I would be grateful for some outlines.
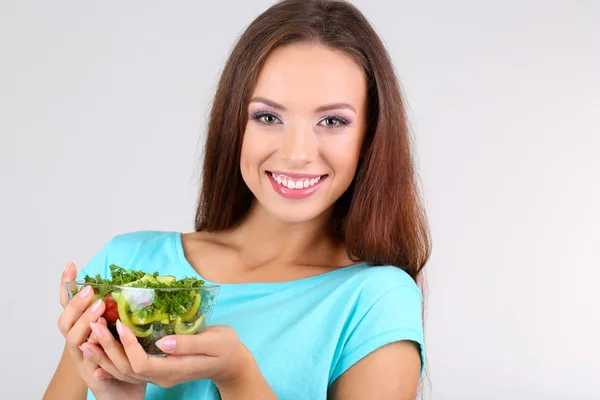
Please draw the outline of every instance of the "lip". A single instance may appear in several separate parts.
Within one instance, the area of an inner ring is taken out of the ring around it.
[[[289,172],[273,170],[269,171],[266,171],[272,173],[276,175],[284,175],[288,177],[290,177],[294,179],[313,179],[319,177],[323,177],[327,174],[308,174]]]
[[[271,173],[267,172],[266,174],[274,189],[276,193],[285,198],[290,199],[303,199],[308,197],[314,194],[319,189],[323,182],[327,179],[328,175],[310,175],[302,174],[288,175],[284,173],[272,171],[272,173],[277,174],[285,175],[298,179],[315,178],[320,176],[324,176],[315,185],[300,189],[291,189],[280,184],[272,177]]]

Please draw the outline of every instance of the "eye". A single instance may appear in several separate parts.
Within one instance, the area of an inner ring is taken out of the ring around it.
[[[335,116],[328,116],[319,122],[319,126],[320,125],[332,128],[340,127],[345,126],[349,124],[349,121],[341,117]]]
[[[268,125],[276,124],[281,122],[279,118],[273,114],[272,113],[260,112],[259,112],[252,115],[252,119],[260,122],[261,123]]]

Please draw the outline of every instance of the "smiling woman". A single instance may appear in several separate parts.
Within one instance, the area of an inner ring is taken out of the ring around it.
[[[65,353],[46,395],[46,399],[85,397],[93,398],[212,399],[224,398],[347,399],[413,399],[425,366],[420,274],[429,256],[429,233],[415,178],[402,99],[393,68],[382,42],[362,14],[347,2],[320,0],[291,0],[279,2],[259,16],[242,35],[226,64],[213,103],[206,141],[202,184],[193,233],[146,231],[117,235],[78,274],[107,277],[109,264],[177,277],[196,277],[222,287],[208,327],[195,336],[172,335],[156,344],[169,356],[159,359],[146,357],[128,326],[119,323],[120,348],[100,317],[105,307],[101,301],[87,310],[92,298],[83,291],[67,304],[58,325],[68,341]],[[71,264],[63,275],[63,282],[75,278],[76,270]]]

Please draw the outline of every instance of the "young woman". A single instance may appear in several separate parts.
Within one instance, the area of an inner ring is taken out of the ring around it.
[[[66,349],[46,394],[46,399],[105,399],[414,399],[424,366],[424,349],[420,274],[429,256],[429,234],[416,183],[403,104],[392,64],[378,36],[360,12],[346,2],[320,0],[287,0],[272,6],[248,27],[226,63],[215,97],[208,128],[202,183],[194,233],[136,232],[115,236],[79,273],[71,263],[62,275],[62,282],[87,274],[108,276],[108,264],[184,277],[195,276],[223,286],[208,327],[195,336],[170,336],[159,342],[167,357],[148,357],[125,325],[119,327],[123,347],[116,343],[101,317],[105,306],[101,301],[88,309],[93,296],[84,290],[68,303],[62,283],[59,327],[66,339]]]

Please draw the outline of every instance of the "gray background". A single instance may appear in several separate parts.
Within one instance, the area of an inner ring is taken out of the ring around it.
[[[467,1],[401,2],[364,0],[356,2],[380,33],[393,58],[407,96],[434,241],[434,252],[428,267],[429,284],[427,333],[432,399],[600,399],[600,329],[598,283],[600,279],[600,23],[600,1]],[[40,399],[59,359],[63,341],[56,324],[59,313],[58,284],[62,269],[70,259],[82,266],[113,234],[140,229],[192,230],[200,149],[209,104],[221,67],[238,33],[272,1],[8,1],[0,1],[0,214],[3,285],[1,303],[3,315],[0,398]]]

